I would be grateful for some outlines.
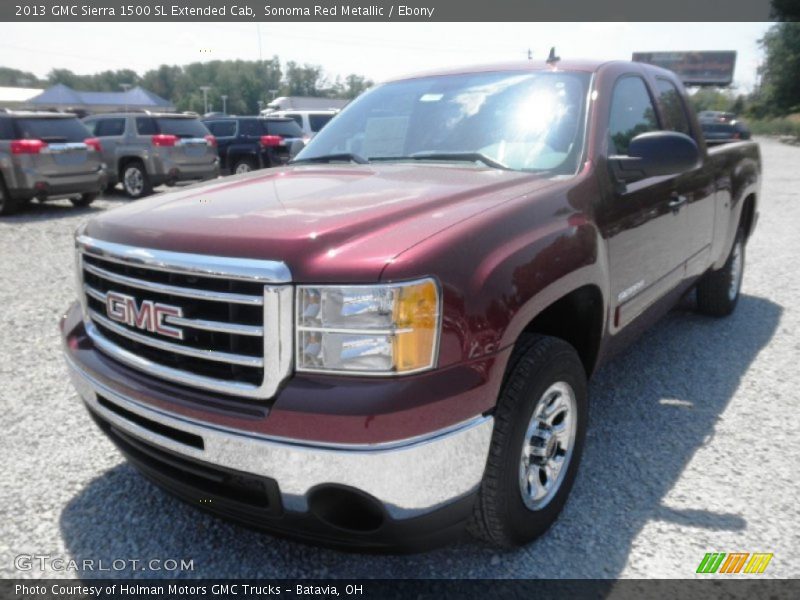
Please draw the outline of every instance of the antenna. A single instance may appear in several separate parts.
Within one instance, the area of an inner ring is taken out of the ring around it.
[[[548,57],[546,61],[547,64],[554,65],[559,61],[560,61],[560,57],[555,55],[555,47],[551,47]]]

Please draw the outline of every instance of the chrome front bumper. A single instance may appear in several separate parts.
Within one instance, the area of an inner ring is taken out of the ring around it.
[[[123,396],[97,381],[68,359],[67,363],[73,384],[88,407],[121,431],[161,448],[189,458],[234,470],[274,479],[279,487],[283,506],[287,511],[308,512],[308,493],[316,486],[327,484],[350,486],[371,495],[381,503],[390,517],[397,520],[408,519],[429,513],[474,492],[482,479],[493,429],[493,417],[480,416],[450,428],[417,438],[376,445],[310,445],[306,442],[269,438],[193,421],[149,407]],[[201,437],[203,441],[203,449],[189,446],[154,432],[107,409],[98,402],[98,395],[124,409],[154,422]]]

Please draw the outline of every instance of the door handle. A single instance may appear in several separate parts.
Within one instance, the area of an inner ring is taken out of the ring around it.
[[[686,195],[682,195],[675,192],[670,195],[670,201],[668,205],[672,212],[678,212],[681,206],[686,203],[688,199]]]

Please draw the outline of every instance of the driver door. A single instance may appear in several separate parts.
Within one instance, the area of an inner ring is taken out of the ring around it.
[[[602,230],[607,242],[610,283],[610,301],[613,309],[612,330],[619,330],[631,322],[657,300],[683,280],[687,253],[687,216],[676,188],[676,176],[660,176],[645,178],[625,185],[615,182],[605,202]],[[652,96],[643,78],[636,74],[622,75],[614,85],[609,121],[607,156],[627,154],[628,145],[633,138],[641,133],[662,129]]]

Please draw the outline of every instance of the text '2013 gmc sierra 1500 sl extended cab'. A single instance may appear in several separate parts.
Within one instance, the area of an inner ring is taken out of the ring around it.
[[[524,544],[544,532],[563,507],[577,473],[587,426],[587,377],[694,286],[701,313],[722,317],[736,308],[747,242],[756,222],[761,167],[758,146],[749,141],[708,149],[680,82],[670,72],[635,62],[563,62],[479,67],[407,77],[377,86],[351,103],[287,166],[233,177],[159,196],[94,217],[76,232],[79,301],[61,321],[66,358],[74,384],[98,425],[146,477],[195,505],[264,529],[321,543],[379,549],[409,549],[440,543],[465,529],[501,547]]]

